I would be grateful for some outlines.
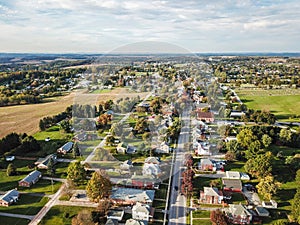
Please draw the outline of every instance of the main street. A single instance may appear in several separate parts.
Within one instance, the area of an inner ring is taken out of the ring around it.
[[[178,141],[178,146],[174,154],[172,178],[172,183],[170,193],[170,197],[169,218],[169,225],[186,224],[186,202],[187,200],[185,196],[180,194],[181,181],[181,177],[182,169],[184,165],[184,156],[187,150],[184,145],[185,143],[189,143],[190,127],[190,109],[186,108],[182,115],[182,125],[183,123]]]

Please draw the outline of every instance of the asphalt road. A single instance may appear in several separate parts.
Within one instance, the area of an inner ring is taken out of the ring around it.
[[[184,144],[189,142],[190,128],[190,111],[191,110],[187,109],[183,112],[182,119],[184,125],[181,129],[180,135],[178,141],[178,146],[174,155],[175,158],[173,166],[173,172],[171,189],[170,194],[169,220],[169,225],[186,224],[186,202],[187,200],[185,196],[180,194],[181,178],[181,174],[183,170],[184,162],[184,156],[187,150],[184,148]]]

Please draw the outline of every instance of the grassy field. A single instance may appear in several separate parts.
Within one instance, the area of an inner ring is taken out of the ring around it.
[[[78,212],[84,209],[93,210],[92,208],[88,208],[69,206],[55,206],[50,209],[50,210],[42,220],[39,224],[42,225],[54,225],[52,224],[59,225],[71,225],[72,223],[72,218],[78,214]]]
[[[139,93],[132,93],[126,88],[114,88],[110,93],[90,94],[85,93],[81,91],[74,92],[66,96],[54,98],[50,101],[45,103],[37,104],[20,105],[16,106],[0,107],[0,138],[1,138],[12,132],[22,133],[26,133],[32,135],[39,131],[39,123],[40,119],[46,116],[52,116],[64,111],[67,107],[74,103],[83,104],[89,104],[98,105],[98,103],[106,101],[110,99],[115,100],[121,98],[140,96],[141,98],[145,97],[148,93],[147,92]]]
[[[290,90],[263,90],[261,89],[257,90],[241,89],[237,89],[236,92],[243,102],[246,104],[248,108],[260,110],[266,110],[274,113],[279,120],[288,121],[292,117],[296,115],[300,116],[300,90],[296,89]],[[299,117],[297,120],[299,121]]]

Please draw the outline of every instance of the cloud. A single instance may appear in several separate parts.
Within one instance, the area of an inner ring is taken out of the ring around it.
[[[147,1],[133,0],[28,0],[0,1],[0,28],[4,36],[1,40],[4,45],[0,47],[0,51],[32,51],[64,51],[80,51],[86,49],[101,52],[122,44],[141,41],[165,41],[179,44],[195,51],[209,51],[213,49],[220,51],[233,49],[238,46],[243,50],[259,51],[257,43],[265,43],[265,48],[279,50],[300,50],[296,40],[300,38],[300,4],[299,0],[275,1],[267,0],[263,1],[257,0],[203,0],[199,1],[193,0],[182,1],[178,0],[151,0]],[[278,42],[274,36],[278,39],[282,38],[282,43],[280,49],[278,47]],[[8,38],[13,34],[14,38]],[[23,40],[25,36],[29,40]],[[30,40],[33,40],[30,47]],[[249,43],[253,44],[252,49]]]

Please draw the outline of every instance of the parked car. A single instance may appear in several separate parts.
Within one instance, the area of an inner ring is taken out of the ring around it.
[[[13,161],[15,158],[15,156],[6,156],[6,161]]]

